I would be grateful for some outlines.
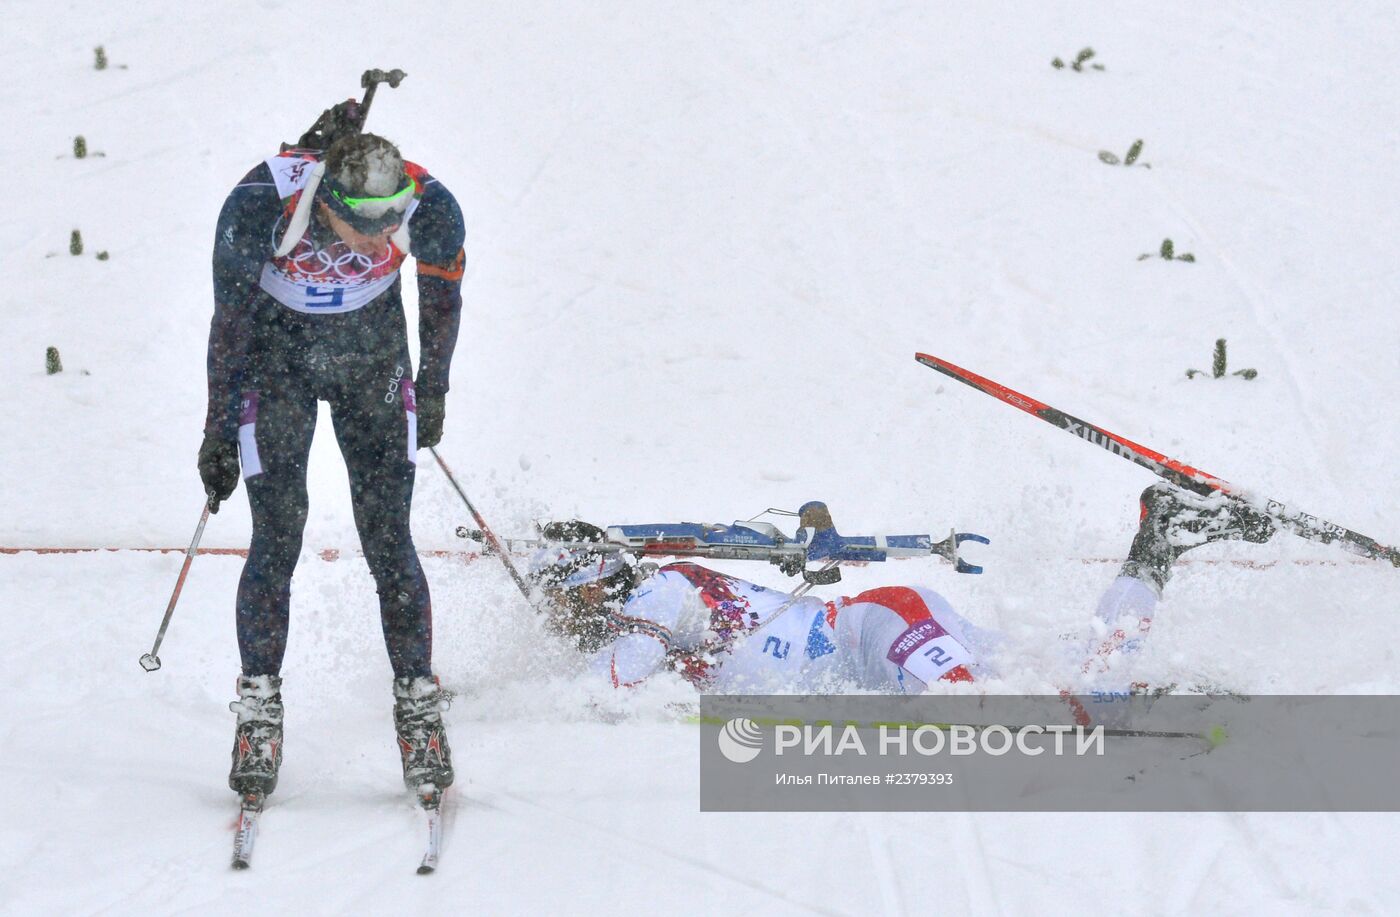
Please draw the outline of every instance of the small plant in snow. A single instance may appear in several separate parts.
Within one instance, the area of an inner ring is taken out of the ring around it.
[[[1085,47],[1077,54],[1075,59],[1068,67],[1077,72],[1082,72],[1086,63],[1096,55],[1092,47]],[[1065,69],[1066,63],[1056,56],[1051,62],[1053,67],[1057,69]],[[1089,66],[1093,69],[1104,72],[1105,68],[1102,64],[1095,63]]]
[[[101,71],[109,68],[109,62],[104,46],[97,46],[94,50],[94,69]],[[127,64],[119,64],[114,68],[123,70],[128,69]]]
[[[1227,372],[1226,339],[1216,340],[1211,374],[1213,378],[1222,378],[1226,376]],[[1258,376],[1257,370],[1249,368],[1235,371],[1231,375],[1239,376],[1250,381]],[[1188,369],[1186,373],[1188,379],[1193,378],[1198,375],[1206,375],[1202,370]]]
[[[84,252],[84,243],[80,230],[75,229],[70,233],[69,254],[72,256],[81,256]],[[97,260],[105,261],[109,259],[109,252],[103,250],[95,253]],[[44,257],[51,258],[59,256],[61,252],[48,252]]]
[[[1174,247],[1171,238],[1163,239],[1157,258],[1158,256],[1165,260],[1178,260],[1186,262],[1195,262],[1194,254],[1189,253],[1175,254]],[[1151,253],[1145,253],[1138,257],[1139,261],[1146,260],[1155,256]]]
[[[89,157],[98,158],[105,157],[105,152],[98,150],[90,150],[85,136],[81,135],[76,135],[73,140],[72,151],[74,159],[84,159]],[[58,158],[63,158],[61,154]]]
[[[1104,150],[1099,151],[1098,158],[1106,164],[1131,166],[1136,165],[1144,144],[1143,140],[1139,139],[1134,141],[1122,160],[1111,152]],[[1139,164],[1146,168],[1151,168],[1149,163],[1143,162]]]
[[[49,346],[46,350],[45,363],[47,375],[52,375],[63,372],[63,368],[59,352],[57,348],[53,346]]]

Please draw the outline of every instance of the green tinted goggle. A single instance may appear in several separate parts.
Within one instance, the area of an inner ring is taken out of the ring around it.
[[[381,196],[351,197],[345,194],[339,189],[332,186],[329,190],[332,197],[356,216],[372,220],[377,220],[391,213],[402,214],[406,209],[415,192],[416,184],[410,177],[404,187],[391,195]]]

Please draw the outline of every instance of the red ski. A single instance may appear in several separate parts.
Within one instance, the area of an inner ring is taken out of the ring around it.
[[[1222,479],[1159,453],[941,359],[924,353],[915,353],[918,362],[1000,400],[1149,470],[1176,486],[1207,496],[1217,492],[1248,505],[1303,538],[1324,543],[1338,542],[1343,549],[1368,558],[1387,560],[1400,568],[1400,550],[1381,544],[1369,537],[1309,514],[1294,510],[1279,501],[1256,496]]]

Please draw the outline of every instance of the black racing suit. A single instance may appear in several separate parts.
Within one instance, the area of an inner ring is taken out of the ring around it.
[[[431,675],[431,609],[428,587],[410,533],[410,515],[416,456],[416,398],[445,396],[460,317],[464,230],[461,210],[449,191],[419,167],[407,164],[418,188],[407,219],[408,242],[380,257],[355,256],[315,214],[297,247],[284,257],[274,253],[301,196],[295,184],[315,155],[295,151],[259,164],[233,189],[220,214],[213,256],[215,307],[208,348],[209,403],[205,435],[237,441],[252,513],[253,535],[236,597],[237,630],[244,675],[279,674],[286,646],[291,578],[300,552],[307,513],[307,459],[321,399],[329,403],[335,434],[349,474],[355,523],[379,596],[382,627],[395,678]],[[398,268],[410,253],[417,261],[422,365],[415,381],[411,370]]]

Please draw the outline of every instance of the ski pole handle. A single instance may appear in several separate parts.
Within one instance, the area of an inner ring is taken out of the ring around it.
[[[212,501],[212,497],[204,506],[192,540],[186,552],[184,561],[167,608],[150,652],[140,657],[139,664],[148,672],[153,672],[161,668],[161,662],[157,654],[161,645],[183,586],[209,517]]]

